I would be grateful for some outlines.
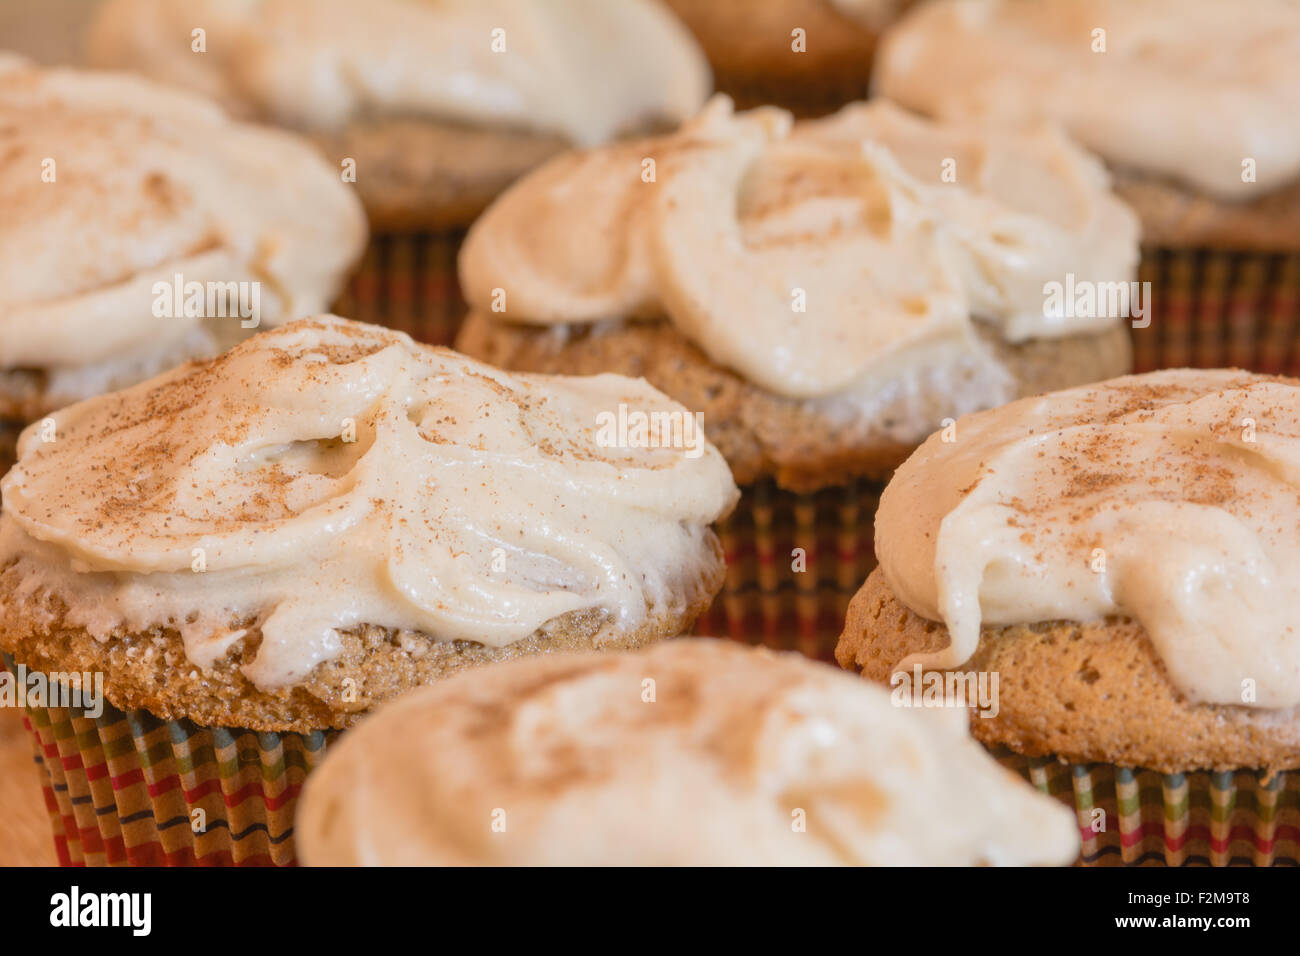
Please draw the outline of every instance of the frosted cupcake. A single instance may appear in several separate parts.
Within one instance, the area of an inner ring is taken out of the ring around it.
[[[310,147],[290,135],[231,121],[212,102],[124,75],[36,67],[16,57],[0,56],[0,271],[0,418],[12,438],[19,426],[64,405],[142,380],[190,357],[211,355],[256,329],[328,308],[363,249],[367,229],[357,199]]]
[[[1040,391],[1109,377],[1129,370],[1127,319],[1054,307],[1043,290],[1074,275],[1088,283],[1130,279],[1137,261],[1136,221],[1109,189],[1105,173],[1092,157],[1052,131],[1006,135],[963,124],[930,124],[884,102],[856,104],[825,120],[792,123],[789,114],[771,107],[737,114],[722,96],[675,135],[565,155],[518,182],[477,221],[460,256],[462,285],[472,309],[457,341],[459,349],[503,367],[534,371],[639,375],[704,417],[706,430],[750,494],[723,536],[730,564],[725,618],[707,621],[712,631],[830,657],[848,599],[871,566],[870,519],[880,482],[932,431],[960,414]]]
[[[957,712],[908,712],[892,706],[889,695],[794,655],[779,656],[721,641],[673,641],[650,650],[624,655],[564,655],[514,662],[410,695],[367,720],[345,738],[306,787],[297,822],[303,860],[310,865],[889,865],[1062,864],[1074,859],[1079,841],[1069,814],[998,767],[971,741]]]
[[[883,495],[875,526],[880,564],[853,602],[837,654],[841,665],[897,687],[962,675],[1000,675],[997,706],[971,714],[976,737],[1019,755],[1042,787],[1059,791],[1077,805],[1089,861],[1117,855],[1130,862],[1273,862],[1297,859],[1295,785],[1284,772],[1300,766],[1300,648],[1294,626],[1300,592],[1293,530],[1297,493],[1293,464],[1300,445],[1300,382],[1235,371],[1175,370],[1125,378],[1018,402],[957,420],[950,440],[935,436],[899,469]]]
[[[516,176],[569,145],[590,145],[662,125],[672,127],[698,110],[712,85],[706,61],[684,27],[656,0],[550,0],[539,4],[500,0],[368,0],[274,0],[253,4],[213,0],[108,0],[87,34],[88,58],[97,65],[136,70],[166,82],[201,89],[246,115],[310,133],[334,163],[353,162],[356,183],[376,230],[463,226]]]
[[[1236,365],[1267,372],[1300,372],[1300,355],[1293,347],[1300,318],[1300,123],[1294,105],[1300,82],[1300,6],[1285,0],[1258,0],[1247,9],[1217,0],[943,0],[918,7],[887,32],[876,61],[875,91],[930,116],[1014,124],[1048,119],[1057,122],[1110,165],[1118,192],[1140,215],[1144,242],[1143,279],[1152,282],[1152,325],[1135,336],[1137,368]]]
[[[296,752],[320,750],[325,730],[347,726],[379,702],[462,669],[550,650],[630,647],[685,631],[722,584],[722,556],[709,524],[729,511],[737,495],[724,461],[697,431],[683,447],[646,447],[603,422],[619,413],[685,417],[685,411],[645,384],[613,376],[571,379],[508,375],[449,351],[420,347],[399,333],[325,316],[259,335],[209,363],[191,364],[135,387],[54,414],[52,436],[36,425],[23,434],[17,464],[4,480],[0,540],[0,647],[30,671],[103,673],[110,711],[95,740],[113,739],[125,720],[166,721],[174,742],[253,730]],[[227,830],[183,844],[176,852],[291,858],[286,822],[238,847]],[[201,774],[216,779],[246,771],[242,753],[235,765],[203,764]],[[161,822],[186,808],[155,806],[152,819]],[[166,839],[155,832],[140,835],[137,846]]]
[[[933,125],[883,102],[854,105],[825,120],[791,124],[789,114],[771,108],[736,114],[721,96],[676,135],[566,155],[519,182],[476,223],[461,254],[461,283],[473,310],[457,342],[462,350],[509,368],[572,372],[614,371],[642,376],[699,413],[742,485],[768,476],[787,489],[807,491],[859,477],[882,478],[944,419],[1026,394],[1103,378],[1128,370],[1127,330],[1121,317],[1055,308],[1044,287],[1072,275],[1080,282],[1128,281],[1137,263],[1136,223],[1095,161],[1062,137],[1045,130],[1021,136],[992,133],[971,125]]]

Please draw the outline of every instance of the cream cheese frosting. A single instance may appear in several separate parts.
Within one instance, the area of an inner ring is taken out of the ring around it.
[[[380,710],[344,736],[306,783],[295,826],[299,857],[309,865],[878,865],[1065,864],[1078,854],[1078,834],[1073,814],[999,766],[970,738],[964,710],[906,711],[891,704],[889,692],[795,655],[777,655],[724,641],[682,639],[634,653],[540,656],[506,663],[414,692]]]
[[[1300,384],[1238,371],[1171,370],[1130,377],[1028,399],[956,420],[954,441],[935,434],[894,474],[876,515],[876,550],[885,579],[899,600],[921,616],[947,624],[951,646],[899,666],[956,667],[975,652],[982,627],[1129,616],[1142,625],[1175,685],[1195,702],[1277,708],[1300,705],[1300,511]]]
[[[1012,133],[963,124],[933,125],[882,101],[853,105],[828,119],[793,124],[789,114],[771,107],[738,114],[721,95],[676,134],[562,156],[515,184],[475,224],[460,255],[461,284],[472,307],[502,321],[559,325],[662,314],[713,360],[769,391],[795,399],[818,400],[878,389],[909,367],[982,355],[971,316],[993,323],[1009,342],[1110,328],[1115,318],[1056,313],[1045,307],[1044,284],[1071,274],[1090,281],[1129,281],[1137,268],[1137,223],[1130,210],[1111,194],[1103,166],[1051,128]],[[996,386],[988,389],[990,401],[1008,398]]]
[[[100,11],[87,41],[91,59],[100,65],[134,69],[163,80],[199,89],[275,121],[312,130],[337,129],[358,118],[379,115],[414,115],[479,125],[502,125],[561,135],[578,144],[593,144],[656,120],[675,124],[695,113],[712,87],[707,63],[687,30],[656,0],[366,0],[110,0]],[[205,53],[194,53],[190,34],[198,27],[207,31]]]
[[[353,191],[304,143],[287,134],[231,121],[210,101],[125,75],[10,64],[0,72],[0,329],[0,368],[31,367],[59,371],[92,369],[88,377],[112,377],[113,365],[129,365],[147,354],[173,354],[185,342],[214,352],[257,322],[266,325],[327,309],[364,246],[367,224]],[[183,285],[220,283],[257,291],[257,312],[200,318],[168,297],[160,311],[158,285],[174,286],[179,275]]]
[[[1219,199],[1248,201],[1300,177],[1300,121],[1294,104],[1300,88],[1300,6],[1291,0],[1254,0],[1246,5],[1213,0],[942,0],[918,6],[888,31],[876,55],[873,83],[877,92],[930,116],[1016,123],[1047,119],[1061,123],[1074,138],[1114,164],[1174,179]],[[1243,161],[1254,160],[1253,179],[1243,182]]]
[[[366,624],[499,647],[523,639],[560,614],[602,608],[619,629],[632,630],[651,612],[689,605],[719,557],[710,523],[730,511],[738,494],[722,457],[702,438],[691,448],[604,443],[598,425],[602,413],[628,409],[687,414],[643,381],[610,375],[585,378],[509,375],[445,349],[423,348],[401,333],[326,316],[257,335],[210,362],[189,364],[130,389],[80,403],[54,414],[54,441],[37,422],[19,438],[19,461],[1,482],[0,565],[17,562],[26,592],[52,592],[68,606],[67,622],[102,640],[166,625],[181,633],[188,658],[201,667],[217,661],[255,625],[262,645],[244,673],[263,691],[293,685],[342,649],[337,631]]]

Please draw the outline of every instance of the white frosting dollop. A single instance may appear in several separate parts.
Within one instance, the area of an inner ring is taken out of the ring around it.
[[[140,71],[159,79],[202,90],[234,106],[280,122],[313,130],[336,129],[355,119],[403,115],[480,125],[502,125],[561,135],[578,144],[591,145],[657,120],[674,125],[697,111],[712,86],[707,62],[689,32],[656,0],[364,0],[108,0],[91,28],[88,46],[93,63]],[[205,29],[205,52],[192,51],[192,30]]]
[[[147,354],[173,354],[198,343],[211,351],[246,334],[242,323],[268,325],[328,308],[364,247],[367,231],[363,211],[351,188],[307,144],[288,134],[229,120],[217,106],[202,98],[126,75],[38,67],[10,61],[0,80],[0,368],[31,367],[60,371],[102,366],[86,377],[112,377],[115,363],[126,366]],[[235,289],[223,318],[208,313],[208,283]],[[202,318],[186,307],[186,289],[202,288]]]
[[[84,402],[54,414],[54,440],[39,422],[21,436],[18,462],[3,480],[0,565],[17,561],[26,590],[55,592],[68,607],[68,622],[103,640],[165,624],[181,632],[189,658],[203,667],[222,657],[253,621],[261,628],[262,646],[244,673],[262,689],[292,685],[341,650],[337,631],[365,623],[499,646],[527,637],[548,621],[572,611],[600,607],[621,629],[635,629],[652,610],[673,611],[693,602],[719,560],[710,523],[729,512],[738,494],[720,454],[702,438],[686,447],[608,447],[601,436],[601,416],[619,409],[687,414],[643,381],[610,375],[585,378],[509,375],[445,349],[424,348],[398,332],[326,316],[258,335],[208,363],[194,363],[128,390]]]
[[[1031,398],[956,420],[954,441],[935,434],[893,475],[876,516],[876,550],[885,579],[898,599],[923,617],[947,624],[951,646],[916,662],[937,667],[957,667],[976,650],[983,626],[1095,620],[1111,615],[1127,615],[1141,623],[1175,684],[1196,702],[1284,709],[1300,702],[1300,387],[1295,381],[1232,371],[1169,370]]]
[[[1300,91],[1300,5],[1291,0],[1252,0],[1248,3],[1201,0],[942,0],[919,5],[888,31],[875,57],[874,90],[930,116],[1014,123],[1048,119],[1061,123],[1073,137],[1112,163],[1179,180],[1213,196],[1229,200],[1250,200],[1300,177],[1300,119],[1295,104]]]
[[[670,136],[562,156],[515,184],[477,221],[460,255],[461,284],[472,306],[496,319],[530,323],[576,323],[661,313],[711,358],[767,390],[796,399],[816,399],[879,388],[910,366],[981,353],[971,317],[994,323],[1008,341],[1107,329],[1116,317],[1065,313],[1046,306],[1046,282],[1127,282],[1134,277],[1138,255],[1136,219],[1110,191],[1107,174],[1099,163],[1050,128],[1014,133],[962,124],[934,125],[882,101],[853,105],[827,119],[797,124],[772,107],[734,115],[726,97],[715,97],[701,115]]]
[[[505,663],[414,692],[383,708],[348,733],[307,781],[296,822],[297,850],[308,865],[1013,865],[1070,863],[1079,851],[1074,814],[997,765],[970,737],[964,710],[906,710],[893,706],[887,691],[821,664],[716,640],[675,640],[641,652],[612,655],[550,655]]]

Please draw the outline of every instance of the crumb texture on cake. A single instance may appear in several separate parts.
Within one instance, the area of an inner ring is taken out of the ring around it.
[[[1123,377],[1019,401],[957,419],[950,430],[931,436],[895,473],[876,512],[876,551],[883,574],[899,600],[927,619],[944,622],[951,646],[916,662],[944,669],[973,655],[983,627],[1124,616],[1139,621],[1175,684],[1193,701],[1269,709],[1300,706],[1300,542],[1295,534],[1300,496],[1300,381],[1234,370],[1176,369]]]
[[[1089,622],[1060,621],[983,628],[976,652],[956,667],[960,672],[998,673],[997,715],[969,717],[974,736],[989,745],[1002,745],[1026,756],[1058,756],[1074,763],[1100,762],[1172,773],[1203,769],[1229,771],[1245,768],[1284,770],[1300,767],[1300,710],[1266,710],[1192,702],[1175,686],[1141,625],[1129,618],[1113,617]],[[878,683],[890,685],[891,675],[910,656],[940,651],[950,640],[944,625],[919,616],[896,598],[878,567],[852,601],[835,656],[840,665]]]
[[[980,322],[975,328],[993,357],[994,368],[977,361],[940,364],[919,374],[904,374],[878,392],[818,401],[794,400],[765,391],[712,360],[663,319],[555,329],[504,323],[471,311],[457,337],[457,349],[498,366],[534,372],[585,374],[610,372],[643,378],[683,405],[702,414],[706,433],[728,462],[738,483],[744,486],[771,475],[785,489],[804,493],[859,478],[885,480],[927,435],[941,427],[944,419],[986,406],[990,381],[1010,399],[1123,375],[1131,369],[1131,344],[1127,330],[1118,326],[1103,332],[1007,344]]]
[[[725,573],[720,559],[710,578],[700,583],[703,596],[681,609],[654,609],[634,631],[620,628],[610,614],[595,608],[562,614],[519,641],[498,648],[464,640],[443,641],[422,633],[364,624],[341,631],[339,655],[317,665],[308,676],[290,687],[260,689],[242,671],[255,660],[263,637],[255,621],[248,621],[244,634],[222,658],[202,667],[189,660],[181,634],[174,627],[158,626],[141,633],[114,633],[96,638],[69,621],[68,604],[59,595],[25,588],[20,571],[12,566],[0,573],[0,647],[34,673],[103,673],[107,701],[123,711],[141,709],[161,719],[189,720],[200,725],[246,729],[262,732],[307,732],[351,726],[384,702],[467,669],[529,655],[567,651],[628,649],[686,633],[720,587]]]

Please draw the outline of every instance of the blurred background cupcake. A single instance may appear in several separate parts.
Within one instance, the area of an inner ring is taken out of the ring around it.
[[[86,54],[94,65],[139,71],[161,81],[201,89],[246,116],[295,129],[313,138],[333,165],[349,178],[366,205],[375,239],[342,313],[394,327],[434,344],[449,344],[463,311],[455,282],[455,252],[465,227],[498,192],[522,173],[559,151],[675,125],[695,113],[712,87],[707,63],[690,34],[658,0],[548,0],[542,4],[502,0],[275,0],[254,4],[214,0],[105,0],[86,35]]]
[[[1297,864],[1300,860],[1300,549],[1295,532],[1300,484],[1291,465],[1300,446],[1300,381],[1229,370],[1156,371],[1018,402],[957,420],[955,443],[931,439],[898,470],[883,495],[876,525],[880,563],[853,602],[837,653],[840,664],[913,699],[921,692],[968,706],[973,733],[1039,786],[1076,808],[1086,863]]]
[[[51,414],[51,440],[36,425],[21,438],[18,462],[0,483],[0,651],[24,688],[27,675],[87,675],[81,701],[30,702],[25,713],[36,735],[62,861],[95,864],[292,863],[292,803],[335,729],[346,728],[382,702],[464,670],[561,650],[625,650],[687,631],[723,584],[722,554],[711,524],[731,511],[738,493],[723,459],[702,437],[688,449],[602,443],[591,422],[618,407],[653,416],[687,413],[644,382],[612,376],[579,379],[505,374],[446,349],[423,347],[396,331],[324,315],[262,333],[209,362],[186,365],[133,388],[89,400]]]
[[[0,52],[0,339],[0,472],[7,469],[20,427],[66,405],[143,380],[186,360],[212,356],[254,331],[330,307],[362,254],[366,237],[365,217],[355,195],[305,141],[292,134],[229,119],[218,106],[202,97],[131,75],[43,66]]]
[[[610,371],[643,377],[696,413],[747,493],[723,533],[729,568],[727,589],[702,627],[830,659],[848,599],[872,565],[871,518],[880,484],[921,441],[959,415],[1025,395],[1123,374],[1131,367],[1126,317],[1048,308],[1043,284],[1069,272],[1085,282],[1132,280],[1138,259],[1136,219],[1112,192],[1103,166],[1057,131],[1010,132],[970,123],[932,123],[882,100],[852,105],[830,117],[793,123],[789,113],[769,107],[737,114],[721,94],[677,134],[566,154],[516,183],[475,223],[461,253],[462,285],[473,308],[456,342],[459,349],[505,368],[576,374]]]
[[[1010,123],[1053,120],[1110,164],[1118,193],[1139,213],[1143,228],[1142,280],[1151,283],[1151,325],[1134,330],[1136,368],[1233,366],[1293,374],[1300,370],[1300,111],[1300,6],[1287,0],[1258,0],[1246,6],[1214,0],[937,0],[918,7],[887,32],[876,60],[874,90],[926,115]]]
[[[915,0],[664,0],[695,33],[712,66],[717,89],[731,96],[739,108],[745,109],[775,103],[801,117],[820,116],[867,96],[873,54],[881,31]]]

